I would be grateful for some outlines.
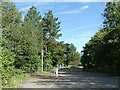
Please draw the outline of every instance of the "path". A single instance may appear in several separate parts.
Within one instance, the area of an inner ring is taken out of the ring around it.
[[[59,71],[60,73],[58,78],[52,77],[53,76],[49,77],[39,77],[41,76],[31,78],[31,79],[25,81],[25,83],[20,87],[25,88],[117,88],[119,87],[118,82],[118,78],[116,77],[111,77],[104,74],[98,74],[91,72],[93,73],[87,72],[79,72],[79,71],[75,69],[76,70],[72,69],[74,70],[66,69],[61,70]]]

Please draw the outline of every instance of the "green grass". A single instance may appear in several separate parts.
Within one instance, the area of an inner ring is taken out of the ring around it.
[[[29,77],[31,76],[28,74],[21,74],[19,75],[13,76],[10,81],[10,83],[5,86],[1,87],[4,88],[19,88],[22,82]]]
[[[36,75],[42,75],[40,74],[46,75],[53,74],[53,72],[51,71],[42,71],[44,72],[39,71],[33,74]]]
[[[38,75],[42,74],[45,75],[49,75],[47,76],[54,74],[51,72],[44,72],[38,71],[38,72],[31,74],[24,73],[20,73],[12,77],[7,85],[1,87],[4,88],[20,88],[22,83],[28,78],[34,75]]]

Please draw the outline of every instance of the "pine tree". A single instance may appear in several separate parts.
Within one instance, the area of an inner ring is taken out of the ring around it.
[[[55,39],[59,38],[61,35],[60,33],[59,35],[60,27],[60,22],[58,22],[58,18],[54,17],[53,13],[51,12],[53,11],[48,11],[48,13],[45,13],[45,15],[42,20],[43,35],[43,45],[44,49],[43,47],[44,51],[44,66],[48,65],[47,66],[47,68],[51,68],[52,69],[51,67],[53,66],[51,66],[54,60],[52,60],[51,54],[54,54],[50,51],[52,51],[52,47],[56,46],[55,45]],[[49,56],[49,62],[47,59]],[[46,68],[45,66],[44,68]]]
[[[20,55],[22,62],[19,62],[19,66],[23,69],[27,70],[26,71],[31,73],[36,71],[40,69],[41,67],[41,63],[40,54],[39,54],[41,50],[41,28],[40,21],[41,17],[34,6],[32,6],[28,12],[24,19],[24,23],[21,25],[23,25],[22,28],[22,35],[21,39],[22,37],[21,42],[22,54]]]

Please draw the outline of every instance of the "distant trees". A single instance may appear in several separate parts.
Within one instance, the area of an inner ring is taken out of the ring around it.
[[[90,68],[90,67],[95,69],[98,70],[105,71],[109,73],[111,73],[120,74],[120,59],[119,61],[120,55],[120,8],[119,10],[120,6],[120,2],[116,3],[112,2],[110,2],[106,4],[106,8],[105,8],[103,16],[104,16],[103,28],[99,29],[101,30],[95,34],[88,43],[87,42],[84,48],[83,53],[81,60],[82,64],[84,67],[85,68]]]
[[[76,53],[76,48],[72,43],[70,44],[66,43],[65,46],[66,50],[65,48],[66,60],[64,61],[66,65],[71,65],[75,66],[79,64],[80,62],[80,55],[77,51]]]
[[[76,50],[75,46],[72,44],[67,44],[63,42],[58,42],[57,40],[62,34],[59,33],[60,29],[60,23],[57,17],[55,17],[52,11],[48,11],[43,17],[39,14],[41,13],[37,11],[36,7],[32,6],[25,15],[21,15],[23,14],[17,10],[15,5],[11,2],[2,2],[1,6],[2,8],[2,70],[1,68],[2,74],[2,82],[3,86],[9,84],[10,82],[11,77],[12,77],[21,73],[28,73],[32,74],[33,73],[41,70],[41,52],[43,48],[44,58],[44,71],[51,71],[56,64],[60,64],[63,63],[67,65],[70,64],[76,65],[79,64],[80,60],[80,55]]]

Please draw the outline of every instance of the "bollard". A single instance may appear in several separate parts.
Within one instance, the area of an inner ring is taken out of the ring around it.
[[[55,69],[55,72],[57,78],[58,76],[58,64]]]
[[[56,77],[58,77],[58,68],[56,68]]]

